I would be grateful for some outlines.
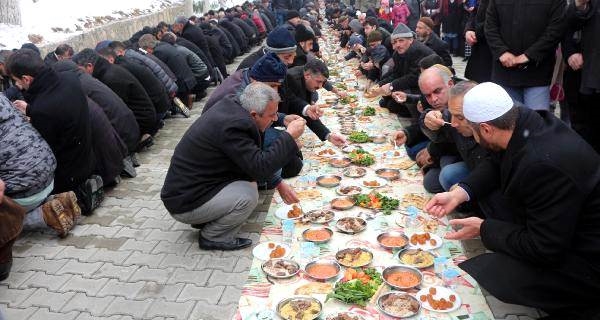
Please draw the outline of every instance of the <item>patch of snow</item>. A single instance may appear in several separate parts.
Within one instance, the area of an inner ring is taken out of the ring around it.
[[[20,48],[23,43],[39,41],[38,46],[54,42],[58,42],[93,28],[115,21],[128,19],[139,16],[150,14],[183,2],[183,0],[20,0],[22,26],[0,24],[0,49]]]

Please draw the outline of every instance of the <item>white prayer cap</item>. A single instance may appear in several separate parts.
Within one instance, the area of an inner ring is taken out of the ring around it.
[[[463,113],[465,118],[470,121],[476,123],[481,123],[493,120],[499,118],[511,109],[514,105],[513,101],[507,92],[500,86],[491,82],[485,82],[474,87],[465,94],[463,100]]]

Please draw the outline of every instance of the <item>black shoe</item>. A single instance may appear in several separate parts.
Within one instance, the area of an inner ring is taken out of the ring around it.
[[[133,157],[129,156],[123,159],[123,170],[121,174],[125,176],[125,177],[134,178],[138,175],[133,164],[132,158]]]
[[[2,281],[8,278],[12,265],[12,260],[5,263],[1,263],[0,266],[0,281]]]
[[[140,165],[139,161],[137,157],[136,153],[132,153],[130,157],[134,167],[139,167]]]
[[[153,138],[154,137],[150,136],[149,137],[139,142],[137,148],[136,147],[136,152],[139,152],[144,151],[148,149],[154,144]]]
[[[191,224],[191,227],[195,229],[202,229],[206,224],[207,223],[202,223],[200,224]]]
[[[200,249],[209,250],[221,250],[226,251],[237,250],[248,247],[252,244],[252,240],[245,238],[237,238],[230,242],[216,242],[205,239],[200,235],[198,241]]]

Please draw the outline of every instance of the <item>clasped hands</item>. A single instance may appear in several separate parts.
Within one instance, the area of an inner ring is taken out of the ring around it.
[[[511,68],[523,65],[529,62],[529,58],[524,54],[517,56],[507,51],[501,55],[499,59],[502,65],[507,68]]]

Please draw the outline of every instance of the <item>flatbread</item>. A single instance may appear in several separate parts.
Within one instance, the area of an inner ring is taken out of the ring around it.
[[[429,200],[423,195],[414,193],[404,194],[401,204],[403,207],[413,206],[419,209],[423,209]]]
[[[321,198],[321,192],[317,189],[304,189],[300,190],[296,190],[296,192],[298,199],[303,200],[308,200],[317,199]]]
[[[295,290],[294,294],[299,295],[326,294],[327,294],[333,291],[333,285],[330,283],[325,283],[315,282],[313,283],[306,284],[304,285],[299,287]]]

